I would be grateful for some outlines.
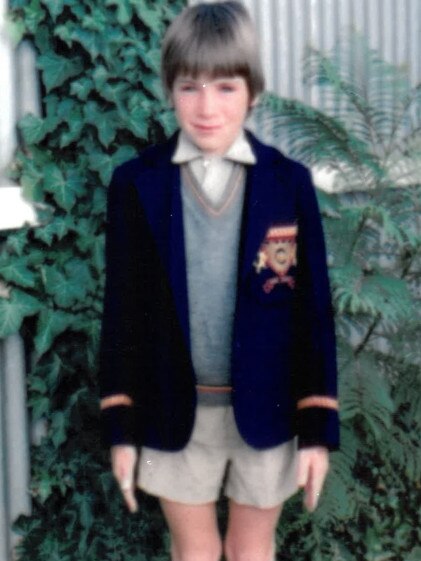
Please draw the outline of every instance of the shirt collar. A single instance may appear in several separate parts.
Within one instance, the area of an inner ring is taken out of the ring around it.
[[[223,159],[225,159],[243,164],[256,164],[256,158],[253,152],[250,144],[245,134],[243,129],[228,150],[223,156]],[[203,157],[203,153],[190,139],[183,131],[180,131],[175,151],[171,161],[176,164],[183,164]]]

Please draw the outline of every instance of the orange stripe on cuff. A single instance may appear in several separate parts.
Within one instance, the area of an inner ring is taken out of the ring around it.
[[[132,398],[125,394],[119,394],[111,396],[101,399],[100,404],[100,409],[103,410],[111,407],[123,405],[126,406],[133,406],[134,402]]]
[[[297,409],[299,410],[312,407],[319,407],[331,409],[338,410],[338,400],[334,398],[324,396],[320,396],[314,395],[316,396],[311,396],[301,399],[297,403]]]

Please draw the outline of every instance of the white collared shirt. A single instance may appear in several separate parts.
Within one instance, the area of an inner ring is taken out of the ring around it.
[[[204,193],[211,203],[217,205],[223,197],[225,190],[228,186],[230,176],[232,172],[235,163],[250,165],[256,164],[256,158],[254,154],[243,130],[242,130],[231,146],[224,155],[220,155],[206,156],[189,138],[183,131],[180,132],[176,149],[172,158],[172,162],[176,164],[188,164],[197,181]]]

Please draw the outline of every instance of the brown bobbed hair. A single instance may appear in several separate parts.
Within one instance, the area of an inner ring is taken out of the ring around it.
[[[240,2],[232,0],[212,3],[204,3],[184,9],[168,28],[163,41],[162,50],[161,74],[164,87],[170,97],[176,79],[180,76],[189,76],[196,78],[202,74],[213,78],[239,76],[243,77],[247,83],[251,102],[264,90],[264,80],[255,30],[248,12]]]

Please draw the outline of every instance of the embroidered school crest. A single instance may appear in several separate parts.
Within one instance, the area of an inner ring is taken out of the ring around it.
[[[264,240],[260,247],[254,266],[257,273],[260,274],[262,270],[269,269],[276,275],[266,280],[263,285],[263,289],[266,293],[270,293],[277,284],[286,284],[292,289],[295,285],[295,281],[293,276],[289,274],[291,268],[297,264],[297,245],[296,240],[298,231],[298,227],[295,223],[290,225],[282,225],[270,227],[267,232]]]

